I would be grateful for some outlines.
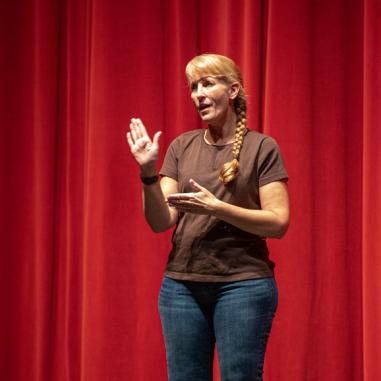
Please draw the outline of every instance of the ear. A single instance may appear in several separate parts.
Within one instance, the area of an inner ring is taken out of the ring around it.
[[[229,98],[232,100],[236,98],[237,97],[241,87],[239,83],[240,82],[234,82],[230,85],[229,92]]]

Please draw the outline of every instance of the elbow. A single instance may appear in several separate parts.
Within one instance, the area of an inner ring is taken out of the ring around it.
[[[169,229],[169,227],[160,225],[156,225],[150,224],[149,225],[151,229],[154,233],[161,233]]]
[[[154,226],[151,226],[150,224],[151,231],[155,233],[160,233],[166,231],[158,227]]]
[[[146,221],[154,233],[161,233],[171,228],[176,224],[177,220],[177,215],[173,216],[169,215],[171,214],[165,215],[156,215],[152,213],[147,213],[146,209],[145,212],[145,217]]]
[[[281,239],[285,236],[287,230],[279,230],[275,232],[274,232],[273,236],[270,238]]]
[[[279,218],[273,226],[273,228],[268,236],[270,238],[281,239],[284,237],[287,232],[289,225],[289,219],[283,219]]]
[[[280,239],[282,239],[285,235],[287,232],[289,224],[289,221],[280,221],[277,225],[275,230],[273,238]]]
[[[174,226],[176,222],[174,221],[170,221],[159,223],[157,222],[147,221],[151,229],[154,233],[160,233],[164,232],[168,230]]]

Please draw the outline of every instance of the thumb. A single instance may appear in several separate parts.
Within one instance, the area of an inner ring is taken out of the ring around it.
[[[158,148],[159,144],[159,140],[162,133],[162,131],[159,131],[155,133],[153,139],[153,145],[157,146]]]
[[[192,179],[189,180],[190,183],[196,190],[201,191],[205,191],[206,189],[204,188],[195,181]]]

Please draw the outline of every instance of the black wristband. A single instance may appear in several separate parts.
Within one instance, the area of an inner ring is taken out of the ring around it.
[[[151,185],[155,183],[159,180],[159,176],[157,175],[149,177],[144,177],[142,176],[140,177],[142,182],[143,182],[143,184],[147,185]]]

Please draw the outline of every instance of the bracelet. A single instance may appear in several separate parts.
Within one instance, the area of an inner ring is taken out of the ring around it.
[[[159,180],[159,176],[157,175],[149,177],[144,177],[142,176],[140,177],[142,182],[143,182],[143,184],[147,185],[151,185],[155,183]]]

